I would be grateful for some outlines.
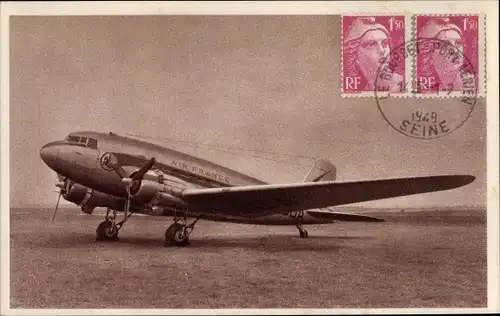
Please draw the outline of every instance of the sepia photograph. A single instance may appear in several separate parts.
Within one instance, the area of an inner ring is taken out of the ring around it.
[[[498,183],[498,157],[489,157],[498,147],[498,115],[492,120],[491,107],[498,113],[498,99],[490,98],[489,35],[499,17],[486,2],[476,7],[466,0],[453,9],[420,10],[414,4],[398,2],[393,11],[372,1],[365,12],[348,9],[357,2],[340,2],[336,12],[287,14],[277,9],[260,15],[254,10],[197,12],[172,5],[172,10],[109,14],[111,10],[50,14],[50,9],[37,14],[19,14],[12,5],[2,20],[2,68],[2,210],[2,266],[2,310],[10,315],[31,308],[43,313],[60,309],[108,311],[123,309],[140,314],[142,309],[178,313],[216,313],[230,308],[236,315],[245,309],[294,311],[370,311],[413,308],[420,310],[444,308],[498,311],[498,292],[498,270],[491,284],[491,259],[498,263],[498,239],[491,250],[491,236],[498,238],[498,184],[492,196],[491,177]]]

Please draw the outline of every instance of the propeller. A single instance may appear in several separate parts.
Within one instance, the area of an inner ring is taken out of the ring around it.
[[[124,184],[126,188],[128,196],[136,192],[139,186],[145,175],[153,166],[156,162],[156,158],[153,157],[143,165],[135,172],[128,178],[127,173],[121,165],[117,161],[116,157],[112,157],[108,165],[115,170],[115,171],[121,178],[122,184]]]
[[[153,166],[156,161],[156,157],[152,157],[148,162],[141,167],[138,171],[133,174],[132,179],[132,180],[137,181],[141,181],[144,176]]]
[[[135,193],[139,189],[141,182],[146,174],[153,166],[156,162],[156,158],[153,157],[143,165],[137,171],[133,173],[131,177],[127,177],[127,173],[119,163],[114,155],[110,157],[108,165],[114,169],[117,174],[121,177],[122,184],[124,185],[126,190],[127,196],[124,209],[124,218],[126,222],[131,203],[131,195]]]
[[[62,193],[62,190],[60,191],[59,192],[56,205],[53,213],[52,221],[53,223],[56,215],[56,214],[59,204]]]
[[[130,177],[131,184],[129,188],[132,193],[134,193],[138,190],[145,175],[153,166],[156,161],[156,157],[153,157],[146,163],[137,171],[133,174],[131,178]],[[125,180],[126,184],[129,180]],[[127,193],[130,195],[130,192]]]
[[[57,179],[60,181],[56,183],[56,186],[60,188],[60,190],[54,192],[59,193],[58,196],[55,208],[53,214],[52,218],[52,222],[54,222],[62,194],[65,194],[67,190],[66,189],[66,181],[67,179],[59,174],[57,174]]]

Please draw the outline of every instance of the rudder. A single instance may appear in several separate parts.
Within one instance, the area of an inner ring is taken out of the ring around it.
[[[331,162],[327,160],[321,159],[322,160],[317,160],[310,170],[306,177],[305,176],[304,182],[309,182],[328,181],[332,181],[336,180],[336,168]]]

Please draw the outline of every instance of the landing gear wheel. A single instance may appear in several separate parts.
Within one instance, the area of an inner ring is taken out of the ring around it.
[[[300,233],[300,237],[302,238],[306,238],[308,237],[308,233],[307,230],[301,230]]]
[[[111,240],[118,240],[118,229],[113,229],[113,226],[111,221],[109,221],[105,220],[99,224],[96,230],[96,240],[98,241]]]
[[[185,229],[185,225],[183,225],[178,223],[174,223],[170,226],[169,226],[165,233],[165,242],[164,246],[166,247],[169,246],[173,246],[184,247],[189,245],[189,236],[187,233],[187,229]]]
[[[296,226],[298,229],[300,234],[300,238],[306,238],[308,237],[308,233],[307,230],[306,230],[301,226],[303,225],[296,225]]]

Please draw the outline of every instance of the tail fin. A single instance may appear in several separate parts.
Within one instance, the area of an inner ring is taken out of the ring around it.
[[[336,180],[336,168],[331,162],[321,159],[323,160],[317,160],[310,170],[306,177],[305,176],[304,182],[330,181]]]

